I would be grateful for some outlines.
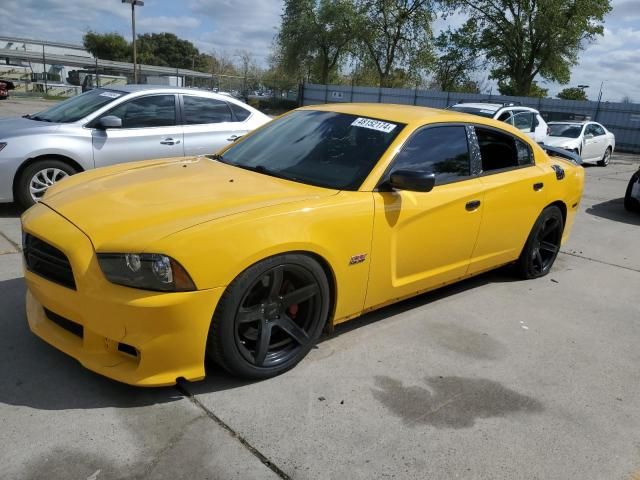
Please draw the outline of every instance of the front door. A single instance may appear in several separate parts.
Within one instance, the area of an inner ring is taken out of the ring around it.
[[[101,116],[116,116],[122,120],[122,128],[96,129],[92,130],[92,140],[95,168],[118,163],[161,158],[180,157],[184,156],[182,127],[177,124],[176,107],[176,96],[172,94],[148,95],[136,98],[115,107]]]
[[[387,175],[396,170],[409,170],[435,173],[436,185],[431,192],[383,191],[374,192],[375,210],[370,279],[364,308],[370,308],[387,302],[389,298],[402,298],[465,276],[480,226],[483,206],[479,179],[473,177],[468,146],[466,126],[429,126],[415,133],[395,158]]]

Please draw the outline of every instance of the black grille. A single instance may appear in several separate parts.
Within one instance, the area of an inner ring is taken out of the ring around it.
[[[49,280],[71,289],[76,289],[76,286],[71,266],[68,259],[65,254],[56,248],[41,240],[27,233],[24,238],[24,256],[28,270]]]
[[[48,319],[57,325],[75,335],[83,339],[83,326],[65,318],[47,309],[44,309],[46,315]]]

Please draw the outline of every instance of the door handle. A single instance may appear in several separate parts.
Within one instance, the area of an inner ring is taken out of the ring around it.
[[[174,145],[182,143],[179,141],[181,140],[175,140],[172,138],[166,138],[160,142],[160,144],[167,145]]]
[[[475,201],[470,201],[466,203],[465,207],[467,211],[474,211],[478,209],[481,204],[482,203],[478,200],[473,200]]]
[[[533,184],[533,187],[534,191],[541,191],[544,186],[545,185],[541,182],[540,182]]]
[[[242,135],[231,135],[228,139],[227,137],[227,141],[232,142],[236,141],[237,139],[241,138]]]

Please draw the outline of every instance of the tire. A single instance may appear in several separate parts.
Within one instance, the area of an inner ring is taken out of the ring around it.
[[[634,212],[640,212],[640,200],[636,199],[631,196],[633,186],[636,182],[640,181],[640,170],[632,175],[627,187],[624,200],[624,206],[627,211]]]
[[[544,209],[536,221],[527,240],[516,265],[519,275],[525,279],[532,279],[541,277],[547,275],[556,259],[560,249],[560,245],[564,228],[564,220],[561,210],[556,206],[550,206]]]
[[[598,162],[598,166],[605,167],[609,165],[612,152],[612,151],[611,147],[608,147],[605,152],[602,159]]]
[[[38,202],[48,187],[52,185],[63,178],[77,173],[76,169],[63,161],[56,159],[44,157],[30,164],[22,171],[17,179],[15,186],[15,192],[16,202],[26,209]],[[32,194],[31,187],[32,183],[36,186],[41,186],[42,190],[37,194]]]
[[[292,368],[303,359],[316,343],[328,318],[330,299],[329,284],[323,268],[311,257],[301,254],[287,254],[276,256],[257,263],[240,274],[227,288],[220,300],[213,316],[207,342],[207,356],[220,366],[233,375],[253,379],[264,379],[276,376]]]

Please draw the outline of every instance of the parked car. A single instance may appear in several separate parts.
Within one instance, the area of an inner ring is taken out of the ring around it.
[[[8,92],[15,89],[15,86],[13,82],[6,80],[0,80],[0,100],[4,100],[8,98]]]
[[[632,211],[640,213],[640,169],[634,173],[630,179],[625,194],[624,202],[624,206],[628,211]]]
[[[577,153],[585,163],[596,163],[600,166],[608,166],[611,156],[615,149],[615,136],[602,125],[596,122],[588,121],[582,122],[569,121],[565,122],[549,122],[550,134],[546,144],[556,146]]]
[[[448,108],[460,112],[473,114],[506,122],[525,133],[537,143],[546,143],[548,132],[548,126],[540,114],[536,109],[510,103],[460,103]]]
[[[504,123],[476,116],[412,106],[344,103],[300,108],[277,119],[213,156],[125,164],[83,173],[54,185],[42,200],[23,215],[27,295],[27,318],[32,331],[88,368],[116,380],[137,385],[170,385],[180,378],[192,381],[204,378],[206,355],[234,375],[266,379],[293,367],[312,349],[323,329],[391,303],[513,262],[524,279],[547,275],[572,226],[583,191],[584,169],[572,162],[550,157],[527,136]]]
[[[82,171],[128,161],[209,154],[271,120],[268,116],[233,98],[209,92],[182,88],[145,86],[141,85],[98,88],[61,102],[42,112],[20,118],[0,118],[0,202],[18,201],[22,206],[27,207],[40,200],[47,189],[61,179]]]

